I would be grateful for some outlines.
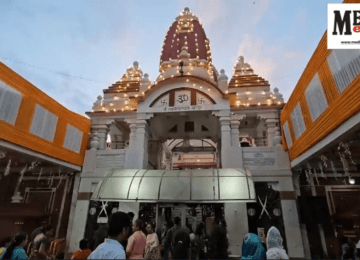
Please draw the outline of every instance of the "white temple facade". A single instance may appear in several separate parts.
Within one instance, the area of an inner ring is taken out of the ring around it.
[[[85,237],[91,240],[95,230],[115,211],[134,212],[135,218],[144,213],[150,221],[156,222],[158,232],[164,222],[177,216],[182,218],[182,224],[194,227],[201,221],[205,223],[209,233],[216,218],[223,218],[227,224],[230,256],[241,257],[242,238],[249,232],[261,235],[271,226],[276,226],[282,234],[289,258],[304,258],[304,251],[298,216],[291,168],[288,155],[281,144],[279,116],[285,102],[277,88],[271,89],[269,82],[257,75],[241,55],[229,80],[223,69],[218,73],[212,61],[209,41],[199,20],[187,7],[171,25],[165,39],[160,59],[159,74],[154,82],[150,81],[149,76],[141,70],[137,61],[128,69],[119,81],[103,91],[87,114],[91,119],[91,136],[81,175],[76,182],[68,230],[71,231],[67,252],[73,252],[77,249],[79,241]]]

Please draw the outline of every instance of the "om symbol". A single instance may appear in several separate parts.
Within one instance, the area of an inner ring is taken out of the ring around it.
[[[188,101],[189,99],[188,95],[184,94],[180,95],[179,95],[177,100],[180,104],[181,103]]]

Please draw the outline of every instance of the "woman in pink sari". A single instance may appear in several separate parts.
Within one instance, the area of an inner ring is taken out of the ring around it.
[[[155,231],[155,226],[153,223],[149,223],[146,228],[148,234],[147,236],[145,250],[144,259],[161,259],[161,255],[160,251],[159,242],[157,235],[154,231]]]
[[[133,229],[134,233],[129,237],[127,247],[126,249],[127,259],[143,259],[143,257],[145,249],[146,242],[146,238],[145,234],[141,231],[143,228],[144,223],[141,219],[137,219],[133,225]]]

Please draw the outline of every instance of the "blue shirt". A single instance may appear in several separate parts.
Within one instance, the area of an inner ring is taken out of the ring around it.
[[[89,255],[88,259],[126,259],[126,256],[125,251],[123,247],[118,241],[111,239],[105,239],[105,242],[101,244]]]
[[[28,259],[28,256],[26,254],[24,249],[20,247],[16,247],[16,249],[15,247],[12,253],[11,259],[17,260],[20,259]],[[1,260],[4,254],[5,254],[6,250],[4,250],[1,254]]]

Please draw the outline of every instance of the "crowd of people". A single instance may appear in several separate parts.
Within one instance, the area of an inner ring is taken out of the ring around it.
[[[0,255],[0,259],[50,259],[50,241],[54,235],[54,228],[50,226],[47,227],[40,227],[36,229],[32,232],[30,236],[26,232],[21,232],[12,239],[11,238],[7,238],[2,242]],[[27,248],[27,250],[24,249]]]
[[[203,222],[199,223],[194,232],[191,226],[181,227],[181,218],[175,217],[173,224],[170,223],[161,233],[161,245],[155,230],[154,222],[146,223],[141,219],[137,219],[133,222],[134,213],[116,212],[110,216],[105,232],[100,230],[103,240],[99,239],[95,249],[91,251],[88,246],[88,241],[84,239],[79,242],[79,250],[72,254],[71,259],[162,259],[166,260],[171,259],[228,259],[227,242],[221,235],[226,235],[220,225],[214,227],[211,234],[217,238],[215,240],[208,236]],[[27,233],[21,232],[12,239],[7,238],[0,242],[0,259],[54,259],[54,256],[49,256],[50,241],[54,235],[54,228],[48,227],[35,229],[29,237]],[[251,233],[245,235],[242,242],[242,254],[241,259],[289,259],[289,258],[283,246],[283,239],[279,230],[275,227],[271,227],[267,233],[265,245],[258,235]],[[343,255],[342,259],[354,259],[354,255],[350,255],[348,241],[343,240],[342,243]],[[223,253],[222,246],[227,252]]]

